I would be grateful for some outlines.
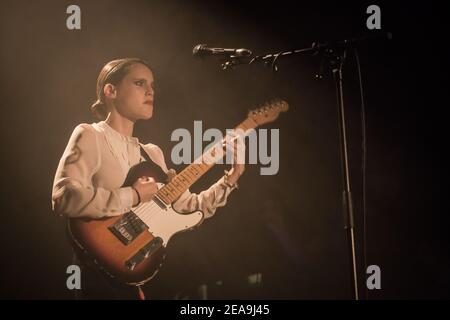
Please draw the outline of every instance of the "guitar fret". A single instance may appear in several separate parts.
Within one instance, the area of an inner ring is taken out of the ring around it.
[[[191,169],[194,173],[196,177],[200,174],[200,172],[198,168],[198,164],[193,164]]]
[[[192,166],[188,167],[189,174],[190,173],[193,177],[195,182],[196,178],[196,175],[194,171]]]
[[[177,182],[175,185],[175,187],[177,191],[176,194],[177,192],[177,198],[183,191],[184,193],[184,187],[182,186]]]
[[[163,193],[166,198],[168,198],[170,195],[170,190],[166,187],[164,187]]]
[[[171,181],[172,182],[170,182],[177,191],[180,191],[180,186],[181,188],[180,184],[176,178],[175,176]]]
[[[177,176],[175,177],[174,177],[172,181],[175,181],[173,182],[177,184],[176,185],[181,187],[184,188],[185,188],[185,185],[184,184],[178,176]]]
[[[171,195],[172,195],[177,192],[176,191],[176,190],[172,183],[170,183],[165,186],[168,186],[169,191]]]
[[[200,165],[197,164],[193,166],[193,168],[195,172],[197,177],[201,175],[202,173],[198,166]]]
[[[168,197],[172,197],[171,198],[175,196],[177,196],[175,195],[179,192],[178,191],[175,186],[171,183],[170,186],[170,196]]]
[[[186,189],[189,188],[190,184],[189,183],[183,175],[180,175],[178,178]]]
[[[163,187],[162,189],[161,189],[157,192],[157,196],[165,203],[168,204],[170,203],[164,193]]]
[[[185,170],[183,170],[184,173],[187,177],[190,183],[192,184],[193,180],[192,182],[192,178],[193,178],[191,173],[189,171],[187,167]]]
[[[171,183],[169,183],[165,185],[166,195],[169,200],[172,197],[175,190],[172,187]]]
[[[168,198],[171,204],[173,202],[175,197],[173,196],[175,195],[170,195]]]
[[[209,169],[209,165],[206,163],[202,163],[200,166],[200,167],[202,171],[202,173],[204,173]]]
[[[183,170],[180,174],[180,175],[183,179],[183,180],[187,182],[188,185],[190,185],[190,181],[189,180],[183,173],[184,172]]]
[[[197,169],[198,169],[199,173],[200,176],[204,174],[205,172],[205,170],[199,165]]]
[[[171,183],[174,188],[178,191],[179,190],[178,187],[179,184],[177,183],[175,179],[172,179],[170,183]]]

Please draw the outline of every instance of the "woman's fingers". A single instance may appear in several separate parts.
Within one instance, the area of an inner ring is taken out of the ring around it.
[[[176,175],[176,171],[173,169],[169,169],[171,170],[168,170],[167,175],[167,179],[169,183]]]

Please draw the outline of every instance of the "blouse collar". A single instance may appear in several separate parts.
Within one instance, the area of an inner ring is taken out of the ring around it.
[[[134,144],[139,145],[139,141],[137,137],[127,136],[122,134],[114,129],[108,124],[105,121],[101,121],[97,124],[110,134],[116,138],[120,140],[124,140],[126,141]]]

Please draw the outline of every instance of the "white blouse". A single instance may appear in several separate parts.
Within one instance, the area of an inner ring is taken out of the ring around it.
[[[106,216],[115,216],[130,211],[133,201],[132,187],[122,187],[129,169],[141,161],[140,145],[145,149],[151,160],[161,167],[164,172],[168,172],[163,153],[159,147],[153,144],[140,144],[137,138],[123,135],[112,128],[104,121],[91,124],[80,124],[74,129],[67,146],[61,158],[55,175],[52,196],[52,209],[58,214],[73,217],[81,217],[100,218]],[[230,187],[223,177],[208,189],[198,194],[186,190],[172,205],[176,211],[184,213],[201,210],[206,218],[212,217],[218,207],[224,206],[230,193],[235,187]]]

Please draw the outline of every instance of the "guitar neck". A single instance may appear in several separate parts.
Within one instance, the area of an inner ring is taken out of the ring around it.
[[[156,195],[166,204],[171,204],[193,184],[219,161],[223,157],[224,153],[222,152],[217,152],[217,148],[222,148],[222,142],[219,142],[203,154],[178,174],[168,183],[158,191]],[[243,133],[247,133],[248,130],[258,127],[257,123],[250,118],[248,118],[238,125],[234,130],[242,130]]]

